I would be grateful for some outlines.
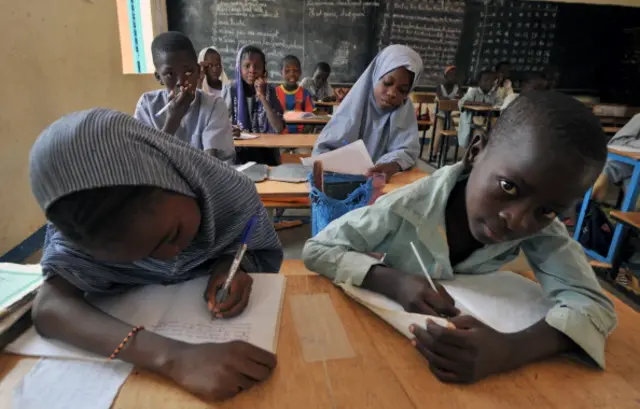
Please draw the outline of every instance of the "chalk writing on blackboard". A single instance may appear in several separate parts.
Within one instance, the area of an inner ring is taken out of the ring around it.
[[[557,6],[552,3],[518,0],[509,0],[500,5],[495,3],[487,4],[484,10],[480,15],[480,22],[474,38],[469,75],[472,79],[479,71],[491,69],[500,61],[510,61],[513,71],[530,72],[541,72],[549,62],[555,37]]]
[[[440,82],[445,67],[454,63],[461,36],[465,9],[465,0],[459,0],[389,0],[382,25],[379,48],[382,48],[389,44],[403,44],[412,48],[421,55],[424,66],[424,71],[420,84],[425,85],[433,85]]]

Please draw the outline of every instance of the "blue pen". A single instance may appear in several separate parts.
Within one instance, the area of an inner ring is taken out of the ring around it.
[[[227,278],[222,288],[216,293],[216,304],[223,302],[227,297],[229,292],[229,288],[244,256],[246,250],[253,231],[258,220],[258,215],[253,215],[244,229],[241,241],[241,245],[237,252],[229,271]]]

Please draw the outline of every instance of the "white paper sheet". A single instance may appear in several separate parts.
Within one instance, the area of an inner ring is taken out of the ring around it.
[[[467,275],[456,275],[453,281],[440,281],[455,301],[456,307],[460,309],[461,313],[473,316],[500,332],[511,333],[520,331],[527,328],[546,316],[553,303],[544,296],[538,284],[519,275],[509,272],[496,272],[487,274]],[[426,325],[426,320],[429,319],[440,325],[446,326],[448,321],[443,318],[407,312],[397,303],[379,294],[344,283],[339,285],[347,295],[368,308],[408,338],[414,338],[408,329],[411,324]]]
[[[469,313],[498,331],[508,333],[518,332],[529,327],[543,318],[554,304],[551,300],[545,297],[539,284],[517,274],[510,272],[501,271],[486,274],[464,275],[456,275],[453,281],[439,281],[454,299],[458,308]]]
[[[224,342],[232,340],[244,340],[264,349],[275,352],[277,341],[277,333],[282,299],[284,293],[285,277],[278,274],[251,274],[254,280],[249,305],[239,317],[227,320],[213,320],[203,299],[203,295],[208,278],[202,277],[186,282],[170,286],[148,286],[121,295],[89,300],[100,309],[133,325],[144,325],[146,329],[173,338],[193,343],[216,342]],[[103,358],[59,342],[42,338],[31,328],[5,349],[9,352],[20,355],[90,360],[105,360]]]
[[[43,359],[38,362],[14,389],[12,407],[14,409],[84,409],[88,407],[95,409],[109,409],[120,388],[132,370],[132,365],[119,362],[87,362]]]
[[[239,140],[248,140],[255,139],[259,138],[259,136],[254,134],[248,133],[241,133],[239,137],[234,137],[234,139]]]
[[[357,141],[332,151],[319,155],[301,159],[303,165],[308,166],[313,166],[314,161],[321,161],[323,165],[323,170],[333,172],[355,175],[364,175],[374,164],[362,140]]]

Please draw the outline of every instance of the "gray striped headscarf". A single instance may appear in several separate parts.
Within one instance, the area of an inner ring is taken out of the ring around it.
[[[213,262],[221,255],[234,254],[238,247],[241,234],[250,217],[257,211],[260,217],[242,267],[248,271],[278,272],[282,258],[280,243],[253,184],[248,178],[204,152],[193,148],[180,140],[143,124],[126,114],[104,109],[93,109],[68,115],[53,123],[41,134],[31,150],[30,161],[30,177],[32,190],[39,204],[44,211],[57,200],[74,192],[95,188],[122,185],[139,185],[154,186],[197,198],[202,212],[202,220],[198,235],[190,245],[172,260],[165,261],[149,258],[128,264],[98,262],[67,240],[50,223],[41,264],[46,275],[58,274],[82,290],[89,292],[118,291],[133,285],[166,284],[182,281],[207,272]]]

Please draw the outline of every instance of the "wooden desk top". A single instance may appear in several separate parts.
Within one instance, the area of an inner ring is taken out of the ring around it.
[[[613,147],[608,147],[608,152],[620,155],[621,156],[627,157],[634,160],[640,160],[640,152],[633,152],[618,150]]]
[[[616,210],[612,210],[610,214],[615,219],[633,227],[640,230],[640,212],[624,212]]]
[[[325,125],[329,122],[331,118],[327,117],[327,118],[322,117],[320,118],[314,118],[292,119],[285,119],[284,122],[289,125]]]
[[[341,102],[337,101],[314,101],[314,104],[317,106],[326,107],[330,107],[339,106]]]
[[[260,136],[255,139],[234,139],[234,146],[239,147],[248,147],[287,148],[313,148],[317,139],[320,134],[254,134]]]
[[[618,132],[623,127],[613,126],[603,126],[602,128],[605,133],[608,134],[614,134]]]
[[[493,106],[479,105],[466,105],[466,104],[462,106],[464,110],[472,111],[478,113],[487,113],[491,112],[493,113],[497,112],[500,112],[500,107]]]
[[[135,370],[126,381],[113,405],[113,409],[204,409],[209,408],[260,409],[326,409],[330,408],[409,409],[417,408],[494,409],[529,409],[638,408],[640,404],[640,366],[637,359],[640,354],[640,315],[616,299],[614,303],[619,317],[619,325],[607,342],[607,371],[598,371],[560,357],[540,362],[512,372],[491,377],[474,385],[449,385],[441,383],[432,375],[425,361],[402,335],[365,308],[350,300],[326,279],[306,271],[299,260],[289,260],[283,266],[282,273],[288,275],[278,342],[278,365],[271,379],[227,402],[216,404],[205,403],[166,380],[143,370]],[[327,293],[346,331],[355,357],[308,363],[304,361],[300,342],[292,316],[291,298],[296,295]],[[0,408],[10,407],[11,390],[35,363],[35,359],[0,355]]]
[[[256,184],[256,188],[261,198],[278,197],[308,197],[310,190],[309,183],[291,183],[267,180]],[[384,192],[387,193],[411,183],[423,177],[428,176],[428,173],[422,171],[415,168],[408,171],[397,174],[393,176],[390,182],[385,185]]]
[[[418,126],[431,126],[433,125],[433,121],[429,120],[417,120]]]

